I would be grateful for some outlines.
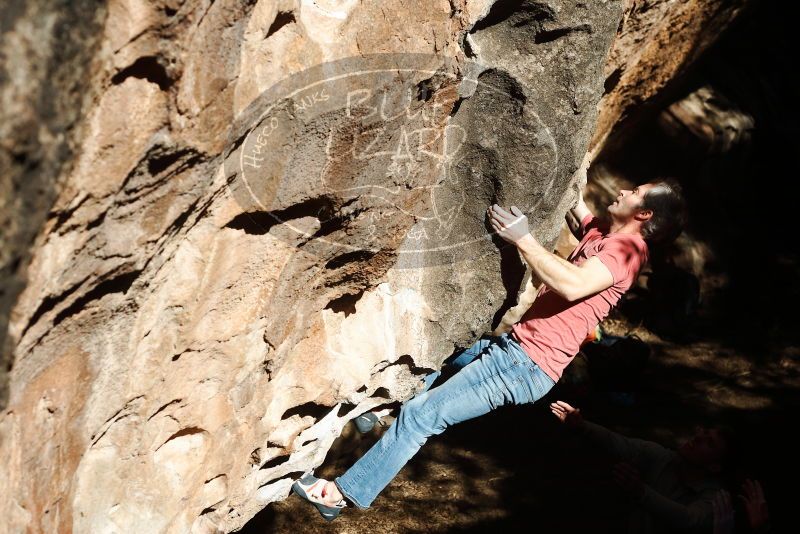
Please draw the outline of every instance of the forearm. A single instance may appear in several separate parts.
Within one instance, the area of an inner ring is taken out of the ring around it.
[[[519,251],[532,270],[541,281],[556,293],[568,300],[574,300],[580,289],[582,280],[580,268],[550,252],[540,245],[532,235],[528,234],[516,243]]]
[[[600,425],[584,420],[578,427],[579,431],[595,445],[618,459],[627,461],[634,460],[636,455],[637,443],[632,439],[612,431]]]
[[[567,224],[571,232],[576,239],[580,240],[582,236],[580,232],[580,225],[581,221],[577,219],[574,215],[571,210],[566,213],[565,218]]]
[[[574,207],[570,209],[570,214],[577,220],[578,224],[588,215],[593,215],[584,201],[581,193],[579,197],[578,201]]]
[[[655,463],[665,463],[670,460],[671,454],[669,450],[658,444],[650,441],[627,437],[595,423],[585,420],[577,427],[583,436],[602,449],[617,459],[633,463],[641,467]]]

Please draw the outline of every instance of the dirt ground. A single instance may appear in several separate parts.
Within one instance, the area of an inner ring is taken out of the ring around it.
[[[776,532],[798,532],[792,515],[797,467],[795,456],[800,440],[792,427],[798,420],[794,413],[800,403],[800,360],[797,346],[772,342],[769,355],[757,353],[742,340],[741,324],[725,323],[718,314],[696,316],[691,339],[678,341],[662,339],[629,314],[615,312],[602,325],[612,334],[635,333],[650,345],[653,351],[633,406],[621,406],[582,378],[580,362],[574,362],[568,377],[536,405],[504,408],[480,418],[457,425],[431,439],[377,499],[370,510],[347,509],[335,522],[326,523],[314,508],[294,496],[265,508],[240,532],[251,533],[450,533],[514,532],[565,533],[624,533],[628,501],[610,479],[611,460],[560,425],[546,406],[560,398],[582,408],[586,418],[629,436],[640,437],[674,447],[698,425],[726,424],[736,432],[740,459],[731,479],[756,478],[763,483]],[[363,436],[350,427],[315,474],[329,479],[340,474],[379,438],[379,429]]]

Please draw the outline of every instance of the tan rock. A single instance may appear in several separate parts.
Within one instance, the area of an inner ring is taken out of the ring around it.
[[[646,112],[646,104],[651,103],[667,90],[671,82],[684,76],[700,56],[712,45],[752,2],[745,0],[657,0],[626,0],[626,7],[620,30],[612,46],[605,68],[605,93],[600,102],[597,123],[590,145],[592,155],[598,154],[603,148],[640,110]]]
[[[486,234],[485,209],[492,201],[524,207],[540,240],[554,245],[587,147],[602,86],[601,66],[622,12],[619,2],[603,2],[592,8],[558,0],[508,13],[485,2],[374,1],[370,2],[123,2],[111,3],[96,57],[95,99],[83,117],[83,138],[59,189],[58,199],[33,248],[26,288],[14,306],[9,332],[14,348],[8,409],[0,416],[1,486],[0,512],[15,532],[229,532],[240,528],[266,504],[284,498],[297,475],[319,465],[346,423],[359,414],[409,397],[425,373],[493,327],[493,318],[515,304],[525,271],[517,254]],[[254,181],[242,162],[248,155],[263,173]],[[263,128],[287,116],[274,138]]]

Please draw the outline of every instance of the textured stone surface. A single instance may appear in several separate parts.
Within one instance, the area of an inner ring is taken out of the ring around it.
[[[79,151],[64,158],[53,205],[32,249],[26,284],[13,309],[8,333],[13,349],[9,404],[0,421],[2,515],[11,531],[138,532],[211,532],[236,530],[268,503],[286,496],[293,477],[320,464],[343,425],[361,412],[409,396],[425,371],[499,322],[504,311],[516,302],[524,271],[517,253],[486,237],[483,213],[491,202],[526,206],[538,237],[553,245],[565,211],[573,199],[573,174],[585,153],[602,89],[602,66],[622,11],[620,3],[524,2],[251,2],[224,0],[199,2],[112,0],[96,46],[89,104],[81,114]],[[418,70],[391,82],[419,96],[410,102],[412,112],[441,109],[444,118],[426,125],[433,147],[443,151],[455,139],[460,149],[445,171],[420,148],[395,168],[407,121],[383,121],[389,134],[372,145],[385,153],[362,164],[344,148],[322,175],[332,190],[319,191],[305,169],[317,164],[328,131],[336,144],[368,131],[368,124],[335,110],[295,124],[283,159],[276,160],[269,204],[249,203],[236,193],[244,178],[228,163],[249,146],[241,140],[256,127],[261,93],[312,66],[382,53],[441,55],[432,75]],[[386,208],[386,197],[344,194],[353,184],[386,187],[394,180],[393,216],[375,224],[371,216]],[[457,247],[415,252],[412,237],[435,222],[441,246],[458,236]],[[6,34],[14,37],[37,13],[28,13]]]
[[[14,342],[7,337],[9,313],[17,297],[24,287],[27,264],[30,260],[29,251],[55,197],[57,184],[55,178],[63,169],[73,164],[83,111],[90,105],[94,91],[91,64],[105,12],[98,1],[33,1],[13,0],[4,3],[0,20],[0,151],[0,406],[6,406],[8,371]]]
[[[596,154],[627,129],[631,122],[658,111],[670,89],[687,74],[699,58],[704,54],[753,2],[748,0],[627,0],[620,28],[605,66],[605,93],[599,105],[600,112],[591,142],[591,153]]]

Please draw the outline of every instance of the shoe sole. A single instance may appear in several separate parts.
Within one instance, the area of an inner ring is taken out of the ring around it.
[[[306,492],[305,488],[311,486],[320,479],[311,475],[307,475],[293,484],[292,489],[297,495],[316,507],[324,519],[329,522],[333,520],[338,516],[342,509],[338,507],[332,507],[315,501],[313,497]]]
[[[374,414],[370,412],[357,416],[354,421],[359,432],[363,434],[370,432],[376,425],[379,421],[378,417]]]

